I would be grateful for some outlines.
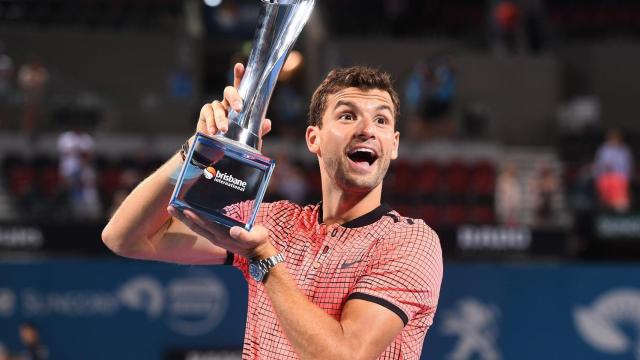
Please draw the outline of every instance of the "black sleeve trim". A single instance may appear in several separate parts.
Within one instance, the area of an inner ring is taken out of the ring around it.
[[[390,310],[400,317],[406,327],[409,319],[405,312],[397,306],[389,301],[372,295],[361,293],[353,293],[348,297],[347,301],[353,299],[358,299],[372,302],[380,305]]]
[[[234,259],[234,254],[232,252],[228,251],[227,250],[227,255],[225,260],[224,265],[233,265]]]

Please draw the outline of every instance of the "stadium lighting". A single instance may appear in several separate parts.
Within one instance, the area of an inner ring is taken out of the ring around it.
[[[210,7],[215,7],[219,6],[222,2],[222,0],[204,0],[205,5],[209,6]]]

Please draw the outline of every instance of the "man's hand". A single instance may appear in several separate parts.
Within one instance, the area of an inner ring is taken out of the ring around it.
[[[228,114],[231,108],[237,112],[242,111],[243,101],[238,92],[241,80],[244,75],[245,69],[241,62],[234,65],[234,86],[227,86],[224,90],[224,98],[221,102],[217,100],[205,105],[201,108],[199,120],[197,126],[197,131],[212,136],[219,132],[224,132],[228,131]],[[267,134],[271,129],[271,121],[268,119],[264,119],[260,136]]]
[[[210,241],[214,244],[227,250],[235,254],[251,259],[257,258],[261,259],[269,257],[276,254],[277,252],[268,239],[269,235],[268,230],[262,226],[257,225],[249,232],[240,227],[236,226],[228,230],[224,227],[215,223],[204,219],[194,212],[189,210],[180,211],[170,205],[167,209],[171,215],[186,225],[192,230]]]

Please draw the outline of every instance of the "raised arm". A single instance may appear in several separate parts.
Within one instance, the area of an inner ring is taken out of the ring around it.
[[[227,251],[215,245],[208,239],[196,233],[170,215],[167,207],[174,187],[171,177],[182,167],[182,157],[177,153],[134,189],[119,207],[103,231],[102,236],[103,241],[113,252],[126,257],[189,264],[221,264],[226,258]],[[242,100],[237,91],[240,80],[244,73],[244,67],[237,63],[234,68],[234,86],[228,86],[224,91],[224,100],[204,105],[201,110],[196,131],[211,135],[228,129],[227,111],[230,107],[238,111],[242,108]],[[270,121],[264,121],[263,133],[270,131]],[[193,137],[188,141],[193,142]]]

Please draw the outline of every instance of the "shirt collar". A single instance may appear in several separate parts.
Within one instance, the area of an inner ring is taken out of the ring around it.
[[[341,226],[347,228],[357,228],[362,227],[373,224],[380,219],[386,214],[393,210],[386,203],[382,203],[381,205],[367,213],[340,225]],[[318,213],[318,223],[322,224],[323,222],[322,201],[318,205],[319,208]]]

